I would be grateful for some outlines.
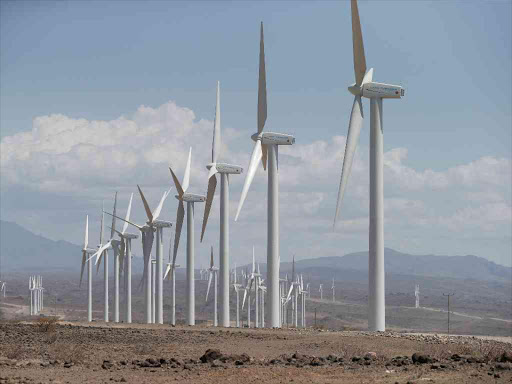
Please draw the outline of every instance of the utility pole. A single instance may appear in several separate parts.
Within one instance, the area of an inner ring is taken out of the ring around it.
[[[447,297],[448,303],[448,337],[450,334],[450,297],[454,295],[455,293],[454,291],[453,293],[443,294],[443,296]]]

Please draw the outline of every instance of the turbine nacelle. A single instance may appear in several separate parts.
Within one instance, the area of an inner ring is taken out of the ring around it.
[[[260,140],[262,145],[293,145],[295,142],[295,138],[291,135],[279,133],[271,132],[263,132],[259,133],[256,133],[251,136],[251,139],[256,142],[256,141]]]
[[[178,200],[186,202],[193,202],[191,203],[198,202],[202,202],[206,201],[206,197],[203,195],[189,193],[185,193],[181,196],[179,195],[175,195],[175,198]]]
[[[229,164],[225,163],[211,163],[206,166],[206,167],[209,171],[212,167],[216,167],[217,173],[232,174],[240,174],[243,172],[243,168],[239,166]]]
[[[405,90],[401,86],[374,82],[369,82],[362,85],[362,96],[368,98],[400,98],[405,95]]]

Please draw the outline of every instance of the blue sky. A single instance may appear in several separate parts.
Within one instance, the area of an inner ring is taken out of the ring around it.
[[[352,97],[346,89],[354,80],[351,42],[350,5],[348,1],[284,2],[169,2],[1,1],[0,6],[0,126],[2,140],[33,129],[33,119],[58,113],[72,119],[109,122],[123,116],[131,119],[141,105],[156,109],[172,100],[179,106],[194,111],[196,121],[213,119],[215,81],[221,80],[223,129],[230,129],[246,136],[231,141],[244,154],[250,150],[249,133],[255,131],[258,34],[259,22],[264,21],[269,111],[266,129],[294,134],[300,146],[319,141],[331,143],[333,136],[346,136]],[[360,1],[359,5],[368,67],[375,67],[374,80],[403,85],[407,91],[405,99],[385,101],[384,118],[384,151],[406,147],[406,166],[419,174],[429,170],[442,173],[490,157],[509,170],[512,143],[511,90],[511,27],[512,1]],[[504,219],[499,222],[500,235],[466,241],[456,229],[437,247],[431,247],[431,240],[440,234],[420,235],[415,243],[403,243],[390,237],[386,244],[404,251],[446,254],[473,253],[510,265],[510,181],[505,177],[501,184],[492,181],[484,191],[464,187],[434,196],[429,189],[418,191],[413,200],[429,208],[435,205],[438,214],[449,209],[462,194],[474,193],[499,194],[491,199],[498,211],[505,209]],[[54,225],[42,227],[46,200],[59,198],[61,192],[26,184],[15,177],[2,181],[3,197],[2,216],[52,238],[66,238],[79,243],[81,229],[72,230]],[[338,180],[314,192],[301,183],[289,188],[290,192],[323,194],[315,216],[331,220]],[[31,219],[20,217],[20,207],[9,196],[21,190],[31,199],[42,199]],[[77,222],[85,205],[73,200],[66,215],[69,224]],[[346,251],[367,248],[367,236],[364,230],[350,241]],[[91,201],[90,207],[118,187],[111,178]],[[385,185],[387,198],[409,199],[408,192]],[[369,139],[367,121],[360,140],[360,154],[364,159]],[[456,209],[485,209],[489,201],[472,201]],[[235,182],[232,191],[233,206],[237,203],[241,182]],[[330,246],[318,252],[334,253],[336,240],[329,237]],[[207,145],[196,144],[199,153],[210,151]],[[254,190],[265,198],[264,184]],[[485,225],[476,232],[480,233],[496,229]],[[364,217],[363,213],[354,212],[354,217]],[[195,144],[184,140],[184,146]]]

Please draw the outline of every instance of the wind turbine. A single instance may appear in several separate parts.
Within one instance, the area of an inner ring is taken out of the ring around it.
[[[170,192],[170,189],[164,193],[159,203],[153,212],[150,210],[149,205],[139,185],[137,185],[139,193],[145,209],[148,219],[144,225],[139,225],[125,219],[112,215],[115,217],[139,229],[141,233],[142,244],[144,259],[143,281],[144,291],[145,317],[145,322],[149,325],[152,321],[152,311],[151,306],[152,302],[151,271],[152,267],[151,251],[154,239],[154,232],[156,232],[157,238],[156,261],[156,322],[163,325],[163,277],[162,232],[163,228],[171,227],[172,223],[166,221],[158,220],[165,200]]]
[[[176,227],[174,247],[174,261],[176,258],[185,211],[183,202],[187,202],[187,320],[187,325],[195,325],[195,295],[194,264],[194,203],[204,202],[207,199],[202,195],[187,193],[189,185],[191,160],[191,153],[192,149],[190,147],[188,159],[183,178],[182,185],[178,180],[172,169],[169,168],[175,185],[178,192],[175,196],[179,202],[177,212]]]
[[[3,293],[3,297],[5,298],[6,292],[6,282],[1,282],[0,280],[0,293]]]
[[[236,293],[236,327],[239,328],[240,326],[240,318],[239,311],[240,307],[239,302],[239,292],[241,289],[241,284],[237,283],[236,265],[235,264],[233,279],[233,283],[232,285]]]
[[[125,310],[125,319],[126,323],[131,323],[132,319],[131,290],[132,286],[131,281],[131,240],[138,238],[138,234],[126,233],[126,232],[130,218],[133,196],[132,192],[129,203],[121,232],[115,229],[114,230],[121,239],[120,250],[114,252],[118,252],[121,268],[124,269],[124,276]],[[117,282],[115,293],[118,298],[119,293],[118,284]],[[117,241],[113,240],[112,243],[115,250],[117,247]],[[118,308],[119,299],[115,299],[115,307]],[[117,275],[120,268],[115,268]]]
[[[323,284],[321,284],[319,285],[320,299],[323,300]]]
[[[217,280],[218,268],[214,267],[213,245],[211,248],[211,258],[210,267],[208,270],[209,275],[208,280],[208,286],[206,296],[206,302],[208,301],[208,297],[211,284],[212,280],[212,276],[214,279],[214,315],[213,326],[216,327],[218,326],[217,305],[217,295],[218,287]]]
[[[354,66],[356,82],[347,89],[355,96],[350,119],[334,222],[334,226],[339,215],[341,205],[351,169],[353,159],[363,121],[362,97],[370,98],[370,189],[369,262],[369,317],[368,322],[370,331],[385,331],[385,296],[384,247],[383,158],[383,127],[382,122],[383,106],[382,99],[387,98],[401,98],[405,92],[401,86],[373,82],[373,68],[367,71],[357,0],[351,0],[351,7]]]
[[[332,301],[335,302],[335,288],[334,277],[332,280],[332,284],[331,288],[332,292]]]
[[[259,328],[259,313],[258,282],[259,274],[256,270],[254,245],[253,247],[252,270],[248,277],[246,289],[243,300],[242,307],[243,308],[246,300],[247,292],[249,292],[249,302],[253,283],[255,283],[255,328]]]
[[[307,289],[304,289],[304,286],[303,277],[301,273],[300,278],[299,293],[301,297],[301,325],[304,329],[306,326],[306,299]]]
[[[92,257],[92,258],[96,257],[97,273],[101,263],[102,256],[104,260],[104,321],[107,322],[109,321],[109,302],[108,265],[108,254],[107,250],[112,247],[112,241],[114,236],[115,222],[116,216],[117,195],[116,191],[115,196],[114,205],[112,217],[111,235],[110,239],[107,243],[103,244],[104,211],[102,204],[102,217],[101,222],[100,243],[97,251]]]
[[[263,132],[267,116],[266,73],[265,66],[263,24],[261,22],[260,38],[259,72],[258,95],[257,132],[250,137],[255,143],[243,188],[235,220],[237,220],[258,166],[261,159],[266,170],[268,158],[268,204],[267,221],[267,269],[270,327],[280,327],[279,305],[280,301],[279,288],[279,218],[278,185],[278,145],[293,145],[296,139],[291,135],[269,132]]]
[[[176,268],[181,266],[175,264],[175,258],[171,264],[171,255],[172,237],[169,242],[169,261],[165,272],[164,279],[168,276],[172,280],[171,287],[172,285],[172,290],[171,313],[171,325],[176,326],[176,310],[175,312],[176,304],[176,299],[175,301],[176,294],[175,287],[176,275],[175,277]]]
[[[88,214],[86,217],[85,235],[84,242],[84,246],[82,250],[82,262],[81,267],[80,282],[79,286],[81,286],[85,265],[87,262],[87,269],[88,295],[87,293],[88,308],[87,312],[88,322],[92,322],[92,259],[87,255],[93,255],[96,251],[93,249],[88,248]]]
[[[419,297],[420,293],[419,289],[419,285],[415,285],[415,308],[420,308],[419,303]]]
[[[220,174],[221,182],[220,197],[221,195],[220,208],[220,237],[219,244],[220,278],[220,320],[223,327],[230,327],[229,292],[229,174],[241,174],[243,170],[240,166],[217,162],[221,149],[220,103],[220,86],[218,81],[217,86],[217,97],[215,118],[212,147],[212,162],[206,166],[209,171],[207,195],[204,213],[201,236],[201,242],[202,242],[215,192],[217,183],[216,174]]]

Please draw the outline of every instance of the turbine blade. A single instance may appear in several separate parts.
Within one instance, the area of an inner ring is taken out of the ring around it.
[[[137,187],[139,191],[148,219],[149,223],[153,221],[153,216],[147,201],[139,185],[137,185]]]
[[[183,179],[182,184],[183,191],[185,191],[186,192],[189,186],[190,173],[191,163],[191,155],[192,147],[190,147],[189,154],[185,170]]]
[[[257,168],[262,156],[262,149],[261,140],[257,140],[254,147],[249,165],[242,192],[240,201],[238,206],[237,213],[235,217],[235,221],[237,221],[239,215],[242,207],[247,195],[250,186],[257,170]]]
[[[218,157],[220,153],[221,147],[221,136],[220,115],[220,82],[217,83],[217,93],[216,106],[213,137],[212,150],[212,163],[216,163]]]
[[[85,248],[82,252],[82,260],[81,269],[80,280],[79,287],[81,287],[82,280],[85,266],[86,262],[87,254]]]
[[[120,237],[122,234],[122,232],[118,231],[120,230],[114,229],[115,234],[116,232]],[[108,226],[106,227],[112,230],[112,228]]]
[[[144,282],[145,281],[146,273],[146,266],[147,260],[151,258],[151,252],[154,239],[154,233],[152,230],[148,230],[143,232],[143,249],[144,265],[142,281]]]
[[[85,229],[84,246],[84,250],[87,249],[88,243],[88,215],[86,215],[86,224]]]
[[[245,289],[244,292],[243,302],[242,305],[242,309],[244,308],[247,294],[247,289]]]
[[[169,263],[168,262],[164,276],[163,280],[164,278],[164,281],[167,277],[171,269],[171,264]]]
[[[266,121],[267,115],[267,103],[266,80],[265,58],[264,49],[264,43],[263,22],[261,22],[260,33],[260,42],[259,65],[259,71],[258,94],[258,108],[257,123],[258,133],[262,132]]]
[[[133,192],[130,197],[129,204],[127,210],[123,227],[122,232],[123,235],[126,231],[128,226],[128,221],[130,218],[133,195]]]
[[[370,69],[365,75],[362,81],[362,84],[366,84],[367,83],[372,82],[373,76],[373,68],[370,68]]]
[[[294,286],[293,282],[292,285],[291,284],[287,297],[286,301],[287,299],[287,301],[289,300],[294,287]]]
[[[116,216],[117,200],[117,190],[115,193],[115,198],[114,203],[112,220],[111,229],[111,234],[110,236],[111,240],[114,236],[115,232],[115,225],[116,221],[115,216]]]
[[[262,145],[262,162],[264,170],[266,171],[267,165],[268,153],[268,149],[266,145]],[[277,150],[277,147],[276,148]]]
[[[114,216],[116,217],[116,219],[122,220],[122,221],[127,223],[135,227],[140,230],[142,230],[143,227],[132,222],[128,220],[122,218],[118,216]],[[112,214],[105,212],[108,215],[112,216]]]
[[[183,225],[184,215],[185,214],[183,201],[180,200],[179,203],[177,212],[176,227],[175,235],[174,250],[173,261],[173,265],[175,264],[180,238],[182,226]]]
[[[355,96],[352,110],[350,118],[349,128],[346,142],[342,172],[339,188],[334,222],[334,226],[336,225],[336,221],[338,217],[345,190],[351,170],[352,163],[363,122],[363,113],[361,101],[361,96]]]
[[[204,212],[202,228],[201,236],[200,240],[202,243],[204,235],[211,208],[213,201],[214,196],[217,183],[216,177],[215,173],[213,176],[209,178],[207,194],[206,202]]]
[[[161,212],[164,202],[169,194],[171,189],[167,190],[169,191],[165,191],[158,205],[153,213],[153,221],[157,219],[159,216]]]
[[[210,267],[213,268],[214,266],[214,259],[213,246],[211,246],[211,260]]]
[[[209,273],[208,284],[206,296],[206,302],[208,299],[208,297],[211,284],[212,278],[213,273],[210,271]]]
[[[100,234],[100,244],[103,244],[103,238],[104,220],[104,204],[102,200],[102,215],[101,219]]]
[[[171,167],[169,167],[169,169],[171,173],[174,183],[178,192],[179,196],[182,196],[184,193],[184,191],[179,181],[173,171]]]
[[[358,9],[357,0],[352,0],[351,3],[352,25],[353,48],[354,68],[355,73],[356,85],[360,86],[362,84],[363,78],[366,72],[366,64],[364,48],[359,15]]]
[[[97,252],[93,255],[93,257],[96,256],[96,260],[95,263],[97,266],[103,256],[103,252],[111,246],[111,241],[108,241],[108,242],[99,248]]]

